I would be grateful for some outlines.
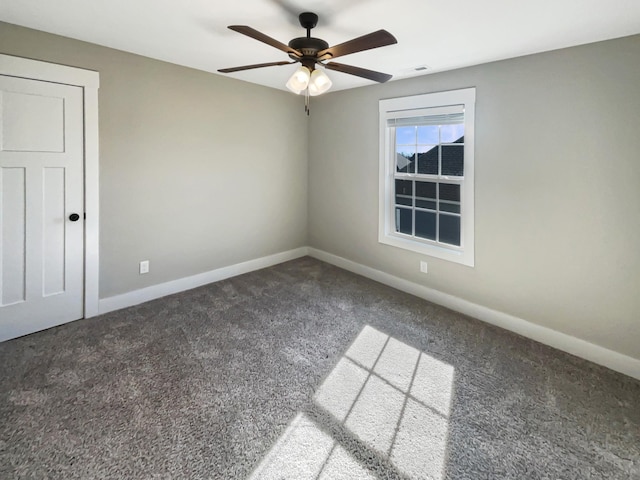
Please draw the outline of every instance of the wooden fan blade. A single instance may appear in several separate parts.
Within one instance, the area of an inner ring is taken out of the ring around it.
[[[246,70],[274,66],[279,66],[292,64],[297,62],[279,61],[281,62],[275,62],[256,64],[230,68],[220,69],[219,68],[218,72],[225,73],[229,73]]]
[[[262,42],[266,44],[274,47],[289,54],[292,54],[297,57],[302,57],[302,53],[292,48],[287,45],[280,42],[248,26],[238,25],[232,25],[227,27],[232,30],[245,35]]]
[[[346,42],[318,52],[316,57],[320,60],[331,59],[350,54],[371,49],[398,43],[396,38],[391,34],[385,30],[378,30],[378,31],[356,38]]]
[[[392,78],[392,75],[370,70],[358,67],[342,64],[334,62],[331,62],[324,65],[325,68],[357,76],[371,80],[381,83],[386,82]]]

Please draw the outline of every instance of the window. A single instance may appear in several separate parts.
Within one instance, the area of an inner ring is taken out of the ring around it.
[[[379,242],[444,259],[470,266],[474,266],[474,184],[474,121],[475,87],[461,90],[428,94],[380,101],[380,197]]]

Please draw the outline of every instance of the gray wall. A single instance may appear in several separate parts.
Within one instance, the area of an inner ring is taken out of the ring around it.
[[[0,23],[0,52],[99,71],[101,83],[99,94],[100,172],[100,294],[102,298],[306,245],[307,219],[307,124],[300,99],[283,92],[102,47],[11,25]],[[138,273],[138,261],[150,259],[152,272],[141,277]]]
[[[588,341],[640,359],[640,135],[640,36],[605,42],[331,94],[314,101],[310,125],[309,190],[309,240],[311,246],[467,300]],[[378,99],[476,86],[475,269],[377,243],[378,201]],[[419,274],[419,260],[428,259],[429,274]]]

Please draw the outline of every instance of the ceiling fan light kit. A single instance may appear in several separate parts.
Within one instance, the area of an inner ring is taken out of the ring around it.
[[[222,73],[229,73],[251,69],[300,63],[301,64],[286,83],[286,87],[295,94],[305,93],[305,111],[309,115],[309,97],[319,95],[329,90],[332,85],[332,81],[322,69],[317,68],[318,64],[327,69],[357,76],[381,83],[388,81],[393,76],[383,73],[329,61],[337,57],[398,43],[395,37],[385,30],[381,30],[362,36],[332,47],[322,39],[311,37],[310,32],[317,25],[318,17],[315,13],[309,12],[299,14],[299,20],[302,27],[306,29],[306,36],[293,39],[286,45],[250,27],[242,25],[232,25],[227,28],[255,39],[287,53],[291,61],[264,63],[217,70]]]
[[[323,70],[315,69],[311,74],[310,81],[308,86],[309,94],[312,96],[316,96],[324,93],[329,90],[332,85],[332,81],[326,74]]]
[[[299,94],[307,88],[309,84],[311,73],[307,67],[301,65],[293,74],[289,79],[286,85],[288,89],[296,94]]]
[[[312,72],[306,67],[301,65],[288,80],[286,87],[295,94],[300,94],[307,90],[310,96],[317,96],[329,90],[332,85],[332,82],[325,72],[317,68]]]

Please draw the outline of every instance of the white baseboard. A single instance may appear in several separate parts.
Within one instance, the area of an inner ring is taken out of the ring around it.
[[[505,329],[595,363],[640,380],[640,360],[625,355],[588,342],[584,340],[541,326],[520,318],[479,305],[454,296],[409,281],[332,254],[314,248],[308,247],[309,256],[379,282],[389,286],[424,299]]]
[[[152,286],[99,300],[99,312],[102,314],[139,304],[165,296],[195,288],[200,286],[271,266],[308,255],[308,247],[302,247],[295,249],[221,268],[195,275]]]

